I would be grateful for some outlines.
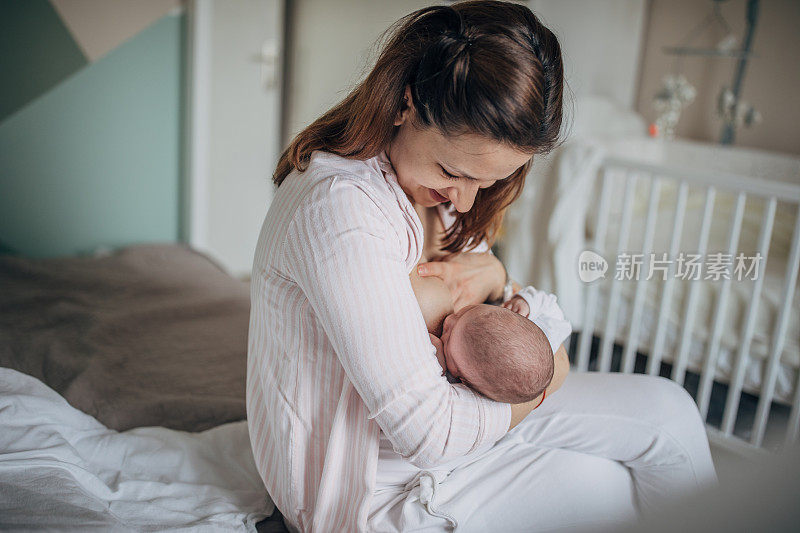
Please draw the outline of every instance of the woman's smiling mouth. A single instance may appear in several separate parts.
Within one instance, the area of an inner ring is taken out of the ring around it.
[[[447,202],[448,198],[445,197],[440,194],[433,189],[430,189],[431,193],[431,196],[435,201],[440,202]]]

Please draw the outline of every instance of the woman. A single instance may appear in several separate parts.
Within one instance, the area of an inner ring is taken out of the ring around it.
[[[449,286],[457,308],[506,296],[506,274],[500,262],[488,251],[507,206],[519,195],[532,158],[557,144],[561,121],[563,70],[558,42],[527,8],[513,3],[477,1],[420,9],[399,21],[371,73],[350,95],[297,136],[282,156],[273,180],[280,185],[262,227],[253,268],[249,340],[247,406],[253,454],[265,485],[292,531],[339,531],[445,529],[456,526],[461,530],[535,530],[626,518],[671,490],[682,490],[714,477],[702,422],[689,395],[673,382],[644,376],[585,374],[553,377],[564,385],[528,417],[538,402],[515,405],[493,402],[459,383],[449,383],[442,375],[409,276],[426,249],[449,254],[446,260],[421,264]],[[423,222],[437,205],[445,203],[451,216],[444,235],[424,234]],[[565,362],[563,346],[556,357]]]

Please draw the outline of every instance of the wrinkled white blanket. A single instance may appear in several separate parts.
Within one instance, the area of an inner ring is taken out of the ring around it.
[[[7,368],[0,368],[0,530],[25,530],[47,528],[62,530],[128,530],[141,531],[176,530],[255,531],[255,523],[272,513],[275,509],[254,466],[246,421],[230,423],[199,433],[189,433],[158,427],[138,428],[121,433],[107,428],[90,416],[73,408],[57,393],[33,377]]]

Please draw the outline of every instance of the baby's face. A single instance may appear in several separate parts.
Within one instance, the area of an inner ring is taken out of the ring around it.
[[[475,304],[464,307],[457,312],[449,315],[444,320],[441,339],[447,371],[454,377],[461,379],[465,375],[469,375],[470,371],[466,348],[464,344],[464,330],[475,320],[481,320],[490,314],[500,312],[506,313],[511,311],[499,307],[486,304]]]

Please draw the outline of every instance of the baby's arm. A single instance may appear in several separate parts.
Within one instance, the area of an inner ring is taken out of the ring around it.
[[[514,311],[526,317],[540,327],[547,337],[552,349],[553,354],[557,353],[558,348],[568,339],[572,331],[571,325],[565,317],[563,312],[557,303],[557,297],[553,294],[538,290],[531,286],[527,286],[521,290],[511,299],[507,303],[513,311],[515,306],[527,312]],[[518,301],[523,300],[524,304]]]

